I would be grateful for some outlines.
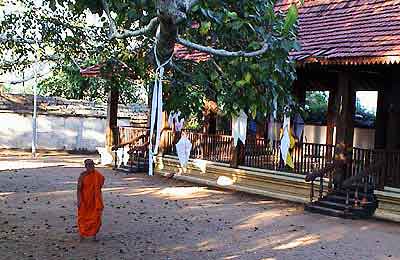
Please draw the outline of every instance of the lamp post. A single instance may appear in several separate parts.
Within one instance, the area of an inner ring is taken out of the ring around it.
[[[36,48],[35,55],[34,73],[34,77],[33,96],[33,107],[32,126],[32,157],[36,159],[37,139],[37,76],[38,56],[38,52]]]

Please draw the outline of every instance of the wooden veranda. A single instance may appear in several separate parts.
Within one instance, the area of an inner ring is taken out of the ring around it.
[[[271,142],[267,141],[263,138],[257,138],[249,136],[244,147],[244,160],[237,165],[242,166],[277,171],[289,172],[305,176],[310,173],[320,170],[333,163],[334,153],[334,145],[309,143],[303,142],[296,143],[292,153],[295,167],[296,168],[292,169],[284,165],[279,152],[280,146],[280,142]],[[377,173],[376,180],[377,189],[382,189],[386,186],[391,187],[400,188],[400,150],[368,149],[352,148],[352,157],[347,168],[348,176],[354,176],[361,172],[367,167],[378,161],[383,161],[384,165],[381,170]],[[206,134],[202,132],[186,131],[184,131],[193,145],[190,158],[222,163],[233,165],[233,155],[235,151],[233,144],[233,137],[228,135],[212,134]],[[144,128],[138,128],[126,126],[117,128],[118,134],[118,147],[129,150],[133,147],[133,143],[137,142],[137,137],[142,136],[149,131]],[[175,138],[173,130],[165,129],[162,134],[161,151],[163,155],[176,155],[174,143]]]

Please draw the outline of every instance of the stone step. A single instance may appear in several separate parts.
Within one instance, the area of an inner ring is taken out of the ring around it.
[[[146,172],[148,169],[148,164],[146,163],[140,163],[139,165],[134,163],[131,168],[131,165],[123,166],[116,168],[115,170],[127,173],[131,173]]]
[[[341,203],[345,204],[346,200],[346,196],[336,195],[328,195],[326,198],[326,200],[333,201],[331,202]],[[349,198],[349,202],[350,204],[354,204],[355,202],[355,198]],[[374,201],[368,200],[368,204],[372,204],[373,202]],[[359,201],[361,201],[363,197],[361,196],[359,196]],[[368,199],[368,197],[366,198]]]
[[[340,203],[334,202],[327,200],[323,200],[315,202],[315,205],[321,206],[321,207],[333,209],[337,210],[341,210],[342,211],[346,209],[346,205],[344,203]]]
[[[305,210],[310,212],[317,213],[324,215],[328,215],[329,216],[345,218],[348,217],[343,210],[339,210],[317,205],[313,203],[311,203],[305,205]]]
[[[358,198],[361,200],[364,196],[366,197],[368,201],[372,201],[376,200],[376,199],[373,193],[368,193],[360,192],[359,190],[358,194]],[[334,195],[335,195],[346,198],[347,194],[347,192],[342,190],[340,191],[336,191],[331,194]],[[349,191],[349,199],[354,199],[355,197],[355,191]]]

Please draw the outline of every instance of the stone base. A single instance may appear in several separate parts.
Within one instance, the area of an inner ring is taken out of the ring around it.
[[[155,172],[159,174],[167,176],[174,172],[174,178],[192,182],[222,188],[246,192],[304,204],[310,201],[309,197],[311,185],[305,182],[304,175],[245,167],[240,167],[239,169],[231,168],[228,164],[218,163],[208,161],[191,159],[187,167],[183,168],[180,166],[178,158],[174,156],[165,156],[163,157],[157,157],[156,162]],[[375,191],[379,201],[379,206],[374,215],[376,218],[400,222],[400,190],[385,187],[385,191]],[[317,199],[319,181],[315,185],[315,199]],[[325,181],[324,186],[328,184]]]
[[[386,187],[385,186],[384,191],[377,191],[376,189],[375,193],[378,199],[379,203],[378,208],[375,213],[375,215],[377,218],[398,222],[400,222],[400,190],[392,188]]]
[[[281,199],[301,203],[305,203],[309,202],[310,184],[305,182],[303,175],[288,173],[249,168],[245,167],[237,169],[230,168],[228,164],[224,164],[201,160],[190,160],[186,168],[181,167],[177,158],[172,156],[167,156],[163,157],[157,157],[155,172],[162,175],[175,174],[175,178],[201,184],[240,191],[267,196],[273,198]]]

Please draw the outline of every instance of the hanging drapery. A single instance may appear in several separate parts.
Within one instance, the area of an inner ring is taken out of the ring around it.
[[[285,164],[292,168],[294,168],[294,166],[290,152],[290,151],[294,146],[294,139],[290,132],[290,117],[289,117],[285,115],[284,118],[283,129],[280,147],[280,151]]]
[[[293,121],[294,125],[294,133],[298,140],[300,140],[302,134],[304,130],[304,121],[299,113],[297,113]]]
[[[179,160],[181,167],[186,167],[188,163],[192,146],[191,142],[189,140],[186,136],[187,135],[183,134],[179,141],[176,145],[176,149]]]
[[[161,137],[162,115],[162,83],[164,72],[164,67],[172,60],[173,54],[171,56],[168,60],[161,64],[157,56],[157,41],[154,47],[154,54],[157,65],[157,68],[155,72],[155,83],[153,88],[151,113],[150,126],[150,132],[149,143],[150,141],[149,150],[149,175],[152,176],[153,174],[153,163],[154,157],[158,152],[159,145]],[[152,139],[154,131],[156,127],[156,141],[153,149]]]
[[[171,111],[168,120],[168,126],[171,128],[175,126],[175,130],[176,132],[180,132],[183,128],[185,119],[183,118],[182,117],[180,121],[179,119],[180,114],[181,116],[181,112],[179,111],[175,113],[174,111]]]
[[[237,144],[239,138],[241,140],[243,144],[245,144],[247,131],[247,120],[248,118],[246,114],[243,110],[241,110],[238,117],[232,117],[232,135],[234,138],[234,145],[236,148]]]

